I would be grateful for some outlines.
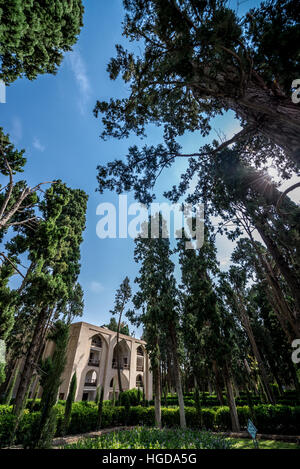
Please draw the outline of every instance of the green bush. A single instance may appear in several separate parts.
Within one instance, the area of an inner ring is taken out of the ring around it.
[[[300,406],[268,405],[253,406],[254,415],[253,419],[259,433],[288,434],[300,434]],[[107,401],[103,407],[102,424],[103,428],[113,427],[127,424],[133,426],[137,425],[150,427],[154,425],[154,407],[132,406],[127,411],[123,405],[114,407]],[[187,427],[194,429],[202,429],[220,431],[228,431],[231,427],[230,412],[228,406],[201,408],[200,416],[194,407],[185,407]],[[97,425],[97,406],[95,402],[75,402],[72,407],[71,419],[68,434],[86,433],[95,430]],[[37,425],[40,414],[39,412],[30,412],[26,408],[16,436],[16,444],[26,444],[33,427]],[[8,445],[10,433],[13,427],[14,417],[12,413],[12,406],[0,405],[0,447]],[[162,416],[162,425],[167,428],[180,427],[179,407],[169,408],[161,408]],[[246,430],[248,419],[252,417],[248,406],[237,406],[241,428]],[[61,436],[64,414],[64,406],[59,402],[55,407],[57,411],[56,436]]]

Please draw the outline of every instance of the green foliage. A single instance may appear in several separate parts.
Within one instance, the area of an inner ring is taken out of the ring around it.
[[[47,73],[55,73],[63,58],[65,52],[71,50],[71,46],[76,42],[82,25],[83,7],[81,0],[54,0],[50,2],[37,2],[18,0],[0,0],[0,19],[1,23],[0,38],[0,78],[7,83],[11,83],[19,77],[25,76],[32,81],[40,74]]]
[[[142,428],[144,427],[128,431],[123,431],[111,433],[92,440],[88,439],[84,440],[72,445],[67,445],[64,449],[123,449],[127,448],[132,449],[192,449],[231,449],[231,443],[227,440],[221,437],[215,436],[207,432],[203,432],[187,430],[171,430],[165,429],[161,430],[150,428]]]
[[[66,434],[70,423],[72,408],[73,403],[75,399],[77,384],[76,372],[74,372],[74,373],[71,380],[69,391],[65,405],[64,424],[63,423],[64,429],[64,433]]]
[[[59,387],[61,383],[61,376],[64,370],[66,362],[66,353],[69,337],[69,326],[61,321],[57,321],[49,334],[48,339],[54,342],[55,348],[53,355],[42,362],[40,367],[41,373],[40,383],[43,389],[40,406],[40,419],[38,424],[30,438],[28,445],[32,448],[49,448],[56,429],[57,411],[54,407],[56,403]],[[66,403],[67,417],[69,419],[71,401]]]
[[[111,317],[110,320],[109,324],[104,325],[104,327],[106,327],[110,330],[116,332],[117,332],[118,328],[118,324],[115,318],[116,317]],[[129,325],[123,322],[120,325],[120,334],[122,334],[130,336]]]
[[[9,406],[11,402],[14,388],[15,388],[16,381],[19,373],[19,368],[17,367],[12,377],[11,378],[4,400],[3,404]]]
[[[104,388],[102,385],[100,388],[100,397],[98,405],[97,425],[97,430],[100,430],[102,425],[102,420],[103,408],[103,404]]]
[[[300,406],[273,405],[255,405],[254,409],[255,415],[255,424],[260,433],[285,434],[298,435],[300,430],[299,424],[300,420]],[[102,414],[102,428],[125,424],[126,418],[129,425],[153,426],[155,421],[154,412],[154,407],[131,406],[128,418],[124,406],[114,407],[107,405],[103,405]],[[218,431],[228,431],[231,427],[230,413],[228,406],[209,408],[201,408],[201,422],[195,407],[186,407],[185,411],[188,428],[197,430],[202,429]],[[75,402],[72,407],[71,419],[68,434],[86,433],[97,429],[98,415],[98,408],[95,402]],[[38,427],[41,415],[40,411],[31,413],[26,409],[16,436],[16,444],[25,444],[30,440],[33,429]],[[0,446],[3,447],[9,443],[9,436],[15,418],[12,413],[12,406],[0,406]],[[162,425],[173,429],[180,426],[179,408],[162,408]],[[57,415],[56,428],[56,437],[63,434],[64,408],[58,403],[55,407]],[[248,406],[237,407],[241,427],[246,430],[248,419],[251,418],[251,412]]]

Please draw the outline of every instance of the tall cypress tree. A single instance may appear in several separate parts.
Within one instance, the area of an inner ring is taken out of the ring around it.
[[[57,412],[54,406],[57,401],[59,387],[61,383],[61,377],[66,364],[66,354],[69,337],[69,325],[61,321],[57,321],[52,327],[48,336],[48,340],[54,341],[55,347],[53,356],[41,361],[40,371],[41,375],[40,381],[43,389],[41,400],[40,417],[37,427],[33,429],[28,447],[45,449],[51,447],[52,439],[55,436]]]
[[[77,383],[76,372],[74,372],[74,373],[71,380],[69,391],[65,405],[65,410],[63,426],[63,433],[65,434],[67,433],[71,418],[72,407],[73,401],[74,403],[75,398]]]
[[[40,205],[43,216],[37,229],[29,240],[29,259],[31,263],[31,269],[25,280],[20,299],[19,314],[16,319],[16,328],[19,321],[24,325],[24,317],[28,318],[30,330],[26,329],[23,333],[26,340],[24,347],[25,351],[25,361],[14,405],[14,412],[19,419],[22,411],[25,393],[36,363],[40,356],[49,322],[62,317],[69,321],[75,314],[81,314],[82,308],[82,299],[80,294],[76,300],[74,309],[74,294],[77,290],[77,280],[80,270],[80,244],[82,240],[82,232],[85,226],[85,214],[87,197],[83,191],[69,189],[59,181],[46,191],[43,201]]]
[[[121,376],[120,350],[119,349],[119,336],[121,328],[121,322],[122,316],[125,306],[128,302],[131,296],[131,289],[128,276],[127,278],[126,276],[116,293],[115,298],[115,304],[114,309],[110,312],[114,315],[118,315],[117,336],[116,351],[117,361],[118,381],[119,389],[119,393],[122,393],[123,391]]]
[[[139,285],[139,290],[133,299],[135,307],[143,310],[140,315],[131,314],[130,318],[138,324],[142,324],[144,329],[144,337],[146,341],[154,377],[155,417],[157,426],[161,427],[161,351],[161,342],[164,336],[164,331],[170,338],[171,352],[174,365],[174,370],[180,410],[180,423],[182,427],[186,426],[181,379],[181,373],[178,355],[178,334],[179,320],[176,284],[174,276],[174,265],[170,257],[172,253],[169,240],[161,236],[166,229],[166,222],[159,213],[148,223],[147,232],[148,238],[137,237],[135,241],[135,261],[141,263],[139,274],[135,281]],[[151,224],[160,235],[156,238],[151,238]]]
[[[185,250],[185,238],[178,240],[179,261],[181,266],[182,280],[181,296],[182,308],[182,323],[185,347],[189,356],[198,387],[200,385],[201,377],[211,369],[215,372],[216,383],[218,387],[218,373],[224,376],[224,382],[227,392],[233,431],[239,431],[239,423],[233,391],[232,378],[232,356],[231,351],[234,341],[233,333],[234,327],[231,319],[222,302],[221,296],[213,282],[210,275],[218,275],[218,265],[216,259],[216,250],[212,236],[207,228],[204,243],[199,250]]]

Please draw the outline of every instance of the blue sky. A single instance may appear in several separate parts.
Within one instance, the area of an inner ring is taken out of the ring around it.
[[[128,146],[141,141],[134,136],[122,141],[114,140],[104,141],[100,140],[101,125],[100,120],[94,117],[92,111],[97,99],[126,96],[127,89],[121,80],[111,82],[106,71],[107,64],[115,52],[114,44],[126,42],[121,35],[121,22],[123,18],[123,9],[121,0],[87,0],[85,4],[84,26],[74,50],[67,54],[56,75],[39,76],[35,81],[31,82],[25,79],[20,79],[7,88],[6,104],[0,104],[1,125],[17,147],[26,149],[27,163],[24,175],[30,185],[60,178],[71,187],[84,189],[89,195],[87,218],[87,225],[81,251],[82,255],[80,281],[85,293],[85,306],[83,320],[99,325],[108,322],[110,317],[109,311],[113,306],[115,290],[127,274],[132,282],[139,271],[133,259],[134,243],[132,239],[110,239],[100,240],[96,235],[96,225],[99,218],[96,214],[96,206],[102,202],[111,202],[117,205],[117,195],[107,192],[102,195],[96,192],[96,166],[126,154]],[[161,195],[164,189],[170,187],[178,181],[184,163],[179,162],[160,177],[157,186],[158,202],[163,201]],[[220,129],[230,138],[240,127],[231,112],[215,120],[213,128]],[[233,244],[225,238],[218,240],[218,255],[222,266],[227,267]],[[181,139],[185,152],[193,151],[201,146],[205,141],[197,135],[187,135]],[[248,0],[230,2],[241,14],[260,2]],[[161,141],[161,133],[159,129],[151,128],[148,133],[147,144],[156,144]],[[217,136],[214,131],[208,141]],[[132,194],[128,194],[129,201],[133,201]]]

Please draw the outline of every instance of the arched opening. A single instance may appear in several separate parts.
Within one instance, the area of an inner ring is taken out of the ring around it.
[[[136,367],[136,371],[144,371],[144,352],[142,347],[140,345],[137,349],[137,356]]]
[[[95,334],[91,339],[91,345],[88,363],[89,366],[99,367],[101,358],[102,350],[102,340],[99,334]]]
[[[85,377],[85,381],[84,386],[87,387],[96,387],[97,385],[97,373],[93,370],[89,370],[86,375]]]
[[[140,375],[137,375],[136,380],[136,387],[139,388],[143,388],[143,380],[142,375],[138,374]]]
[[[92,337],[91,342],[92,346],[99,348],[102,348],[102,340],[99,334],[97,334]]]
[[[113,369],[117,369],[118,368],[117,359],[117,347],[119,347],[119,355],[120,369],[129,369],[130,367],[130,350],[127,343],[123,338],[119,343],[118,345],[115,345],[113,355],[112,363],[112,367]]]

